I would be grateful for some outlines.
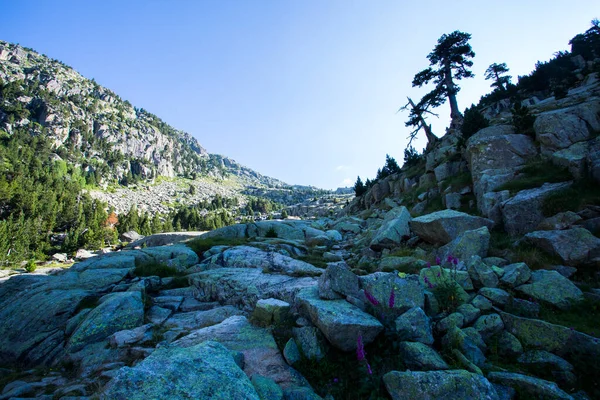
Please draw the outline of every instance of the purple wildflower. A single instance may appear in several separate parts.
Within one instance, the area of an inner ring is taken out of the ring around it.
[[[438,256],[436,256],[435,261],[436,261],[436,265],[440,265],[441,261],[440,257]]]
[[[366,355],[364,350],[364,346],[362,341],[362,337],[360,334],[357,339],[357,359],[358,361],[362,361],[366,360]]]
[[[442,273],[438,272],[437,275],[437,277],[440,277],[440,274]]]
[[[457,265],[459,261],[460,260],[456,257],[453,257],[453,261],[452,261],[454,265]]]
[[[372,375],[372,371],[370,366],[368,362],[366,364],[367,366],[368,372],[371,376]]]
[[[372,305],[377,306],[380,304],[378,300],[369,292],[366,289],[364,292],[367,299]]]
[[[334,383],[338,383],[339,381],[339,379],[338,378],[334,378],[333,381]]]
[[[427,268],[430,268],[431,267],[431,263],[429,262],[427,262],[426,266],[427,264]]]
[[[430,289],[432,289],[434,287],[427,277],[428,276],[424,276],[424,280],[426,284],[427,284]]]
[[[448,255],[447,260],[448,263],[452,263],[452,262],[454,258],[452,255]]]
[[[394,288],[392,288],[390,294],[388,302],[388,306],[389,308],[393,308],[395,303],[395,293]]]

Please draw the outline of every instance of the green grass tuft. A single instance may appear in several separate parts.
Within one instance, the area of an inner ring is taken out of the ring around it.
[[[237,246],[244,245],[248,243],[248,238],[233,238],[211,237],[204,238],[200,237],[186,243],[186,245],[194,251],[198,256],[201,260],[203,257],[203,253],[215,246]]]
[[[297,259],[308,263],[316,267],[325,269],[326,267],[327,269],[327,261],[323,258],[322,254],[317,253],[313,253],[311,254],[300,256],[298,256]]]
[[[397,247],[391,251],[389,255],[389,256],[402,257],[413,257],[415,252],[415,249],[410,248],[406,247]]]
[[[531,270],[546,269],[551,265],[562,265],[562,260],[556,256],[550,254],[531,244],[525,243],[520,243],[514,250],[514,255],[511,260],[511,262],[524,262]]]
[[[568,327],[595,337],[600,337],[600,326],[598,322],[600,319],[600,303],[586,298],[583,302],[574,305],[568,310],[560,310],[544,304],[540,305],[540,319],[544,320],[551,323]]]
[[[433,212],[440,211],[445,209],[443,202],[442,196],[439,194],[427,200],[427,204],[423,213],[421,214],[425,215]]]
[[[265,233],[265,237],[268,238],[278,238],[278,235],[273,226]]]
[[[573,177],[567,169],[555,166],[549,161],[537,158],[530,161],[520,170],[521,176],[496,188],[495,191],[509,190],[512,196],[513,195],[522,190],[530,189],[539,187],[546,183],[553,183],[569,181],[573,179]]]
[[[134,274],[139,277],[156,276],[163,278],[175,276],[179,274],[176,268],[167,265],[163,263],[153,262],[149,262],[145,263],[141,263],[137,265],[134,271]]]
[[[468,171],[448,178],[443,181],[440,186],[440,191],[443,193],[449,186],[451,188],[451,192],[455,192],[462,189],[467,186],[470,186],[472,183],[472,178],[471,173]]]
[[[600,186],[592,180],[585,179],[575,183],[572,187],[549,195],[543,200],[542,207],[543,214],[548,217],[555,215],[560,212],[569,211],[577,212],[584,208],[585,205],[600,205]]]

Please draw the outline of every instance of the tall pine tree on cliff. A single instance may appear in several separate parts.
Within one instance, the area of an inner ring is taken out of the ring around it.
[[[459,110],[456,95],[460,89],[454,82],[466,78],[475,76],[469,69],[473,64],[471,60],[475,55],[468,41],[472,37],[469,33],[455,31],[449,34],[442,35],[434,49],[428,56],[430,67],[416,74],[412,83],[413,87],[420,87],[431,82],[435,83],[435,88],[423,97],[420,103],[421,107],[427,106],[436,107],[442,105],[448,100],[450,104],[452,122],[455,127],[462,121],[462,115]]]

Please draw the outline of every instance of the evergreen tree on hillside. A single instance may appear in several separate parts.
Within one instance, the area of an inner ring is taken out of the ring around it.
[[[359,175],[357,178],[357,180],[354,186],[355,196],[358,197],[364,194],[367,190],[360,177]]]
[[[464,139],[467,139],[480,130],[489,126],[489,122],[477,108],[473,103],[471,106],[465,110],[464,117],[463,125],[461,127],[461,132]]]
[[[399,173],[400,172],[400,168],[395,159],[387,154],[386,155],[386,161],[385,166],[384,168],[391,174]]]
[[[493,82],[490,86],[498,89],[504,91],[508,90],[508,85],[510,84],[511,76],[505,74],[510,70],[505,63],[500,64],[494,63],[489,66],[485,72],[485,80],[493,80]]]
[[[428,141],[427,148],[432,148],[437,141],[439,139],[432,133],[431,126],[426,123],[426,114],[430,114],[437,117],[438,116],[427,109],[432,106],[425,97],[417,104],[409,97],[407,97],[408,103],[397,111],[404,110],[409,110],[409,120],[405,122],[405,126],[415,128],[409,135],[409,140],[407,147],[411,144],[420,130],[423,129],[426,135]]]
[[[456,95],[460,89],[455,83],[455,81],[475,76],[468,68],[474,64],[470,59],[476,55],[468,43],[471,36],[470,34],[458,31],[451,32],[453,33],[443,35],[438,39],[438,43],[433,50],[427,57],[430,62],[430,67],[416,74],[412,83],[412,87],[420,87],[433,81],[435,88],[424,97],[419,104],[429,106],[434,108],[445,103],[446,99],[450,102],[451,116],[453,124],[458,124],[463,117],[459,110]]]
[[[409,167],[413,166],[419,163],[419,162],[422,158],[422,157],[414,147],[410,146],[404,150],[404,166]]]
[[[600,57],[600,19],[593,19],[591,22],[591,27],[585,33],[576,35],[569,43],[571,45],[572,53],[575,55],[581,55],[587,60],[592,60],[597,57]]]

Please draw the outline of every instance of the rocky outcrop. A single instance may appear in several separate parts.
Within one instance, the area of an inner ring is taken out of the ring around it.
[[[439,245],[443,245],[455,239],[461,234],[467,231],[481,228],[485,226],[491,229],[493,221],[483,218],[452,210],[443,210],[415,218],[409,223],[411,230],[421,238],[428,242]]]
[[[114,378],[107,384],[103,391],[102,398],[109,399],[145,399],[149,397],[162,398],[200,398],[223,399],[239,398],[256,400],[260,399],[249,379],[238,366],[227,349],[219,343],[207,341],[191,347],[183,348],[179,347],[159,349],[134,367],[124,367],[117,371]]]
[[[292,303],[300,290],[317,285],[317,279],[310,277],[297,278],[276,274],[269,274],[255,268],[219,268],[189,275],[190,282],[197,290],[197,298],[202,301],[217,301],[223,304],[233,305],[247,311],[252,311],[258,299],[274,298]]]
[[[383,329],[383,325],[375,318],[349,303],[344,300],[323,300],[319,298],[317,288],[305,289],[298,293],[297,298],[298,303],[305,313],[311,320],[323,333],[332,345],[344,351],[349,351],[356,350],[359,336],[361,337],[364,344],[372,342],[375,338]]]
[[[243,370],[248,377],[258,374],[271,379],[284,388],[295,386],[308,386],[305,380],[294,370],[288,366],[280,352],[272,335],[267,329],[254,326],[243,316],[233,316],[216,325],[196,330],[171,344],[176,347],[193,348],[198,344],[216,340],[231,352],[238,352],[243,354]]]
[[[556,271],[539,270],[531,273],[530,283],[516,287],[516,290],[521,292],[535,299],[551,304],[556,307],[563,309],[567,309],[579,302],[583,301],[583,292],[569,280]]]
[[[430,320],[425,313],[420,307],[415,307],[410,309],[400,316],[395,321],[395,329],[398,335],[401,340],[420,342],[428,345],[432,345],[434,341],[430,324]]]
[[[88,313],[75,330],[68,341],[67,348],[69,352],[75,352],[90,344],[106,339],[109,335],[122,330],[134,328],[143,324],[144,316],[144,307],[142,301],[142,297],[139,291],[127,292],[110,294],[100,299],[100,304]]]
[[[536,119],[534,126],[536,138],[541,144],[541,150],[543,154],[549,154],[557,150],[563,149],[567,148],[575,143],[587,140],[594,131],[600,131],[600,100],[586,102],[572,107],[570,107],[546,112],[539,115]]]
[[[410,236],[410,230],[409,223],[411,220],[411,216],[406,207],[400,207],[390,211],[387,213],[382,225],[375,234],[370,246],[373,249],[377,251],[387,247],[394,247],[399,245],[404,240]]]
[[[565,230],[559,230],[537,231],[525,235],[526,240],[534,245],[551,254],[560,258],[563,263],[571,266],[581,264],[591,260],[596,257],[600,256],[600,239],[591,234],[587,229],[577,227]]]
[[[561,400],[571,400],[574,398],[559,388],[555,383],[521,374],[504,372],[491,372],[488,377],[491,382],[515,388],[519,390],[519,393],[523,393],[532,398],[539,398]]]
[[[275,273],[284,274],[290,276],[318,276],[322,274],[323,270],[305,262],[298,260],[292,258],[276,252],[266,252],[254,247],[246,246],[237,246],[223,251],[204,260],[203,264],[211,268],[215,266],[220,266],[224,268],[257,268],[268,273]]]
[[[326,270],[319,279],[318,287],[319,291],[319,296],[324,299],[338,299],[348,296],[358,297],[359,285],[358,277],[353,273],[350,270],[346,264],[342,262],[330,263]]]
[[[461,260],[470,260],[474,255],[485,259],[489,248],[490,234],[487,226],[478,229],[465,231],[449,243],[439,248],[438,253],[442,259],[447,259],[449,255],[455,257]]]
[[[513,197],[503,202],[501,206],[505,231],[511,235],[523,234],[535,230],[539,223],[543,221],[544,217],[542,210],[542,203],[545,198],[551,194],[557,193],[570,187],[572,183],[567,182],[561,183],[545,184],[539,188],[523,190]]]
[[[392,371],[384,376],[383,380],[389,393],[394,400],[422,400],[434,398],[442,400],[459,399],[499,400],[498,394],[490,382],[480,375],[461,370],[450,370],[452,371],[404,372]]]
[[[466,153],[473,179],[474,189],[478,204],[481,204],[485,193],[491,192],[499,186],[514,177],[517,168],[525,164],[527,160],[535,156],[537,151],[532,139],[526,135],[516,134],[513,127],[509,125],[496,125],[481,130],[467,140]]]

